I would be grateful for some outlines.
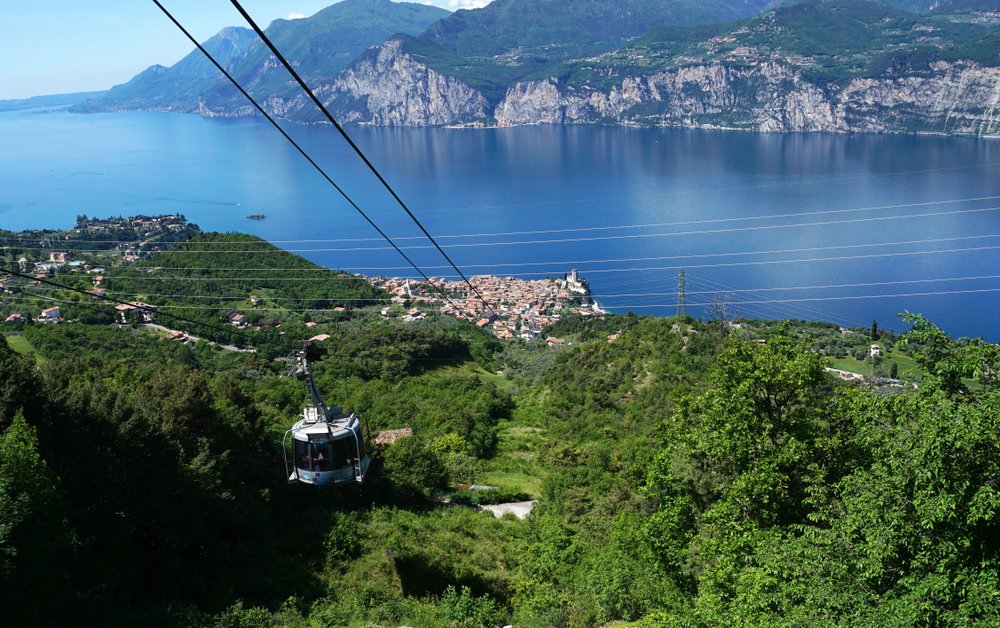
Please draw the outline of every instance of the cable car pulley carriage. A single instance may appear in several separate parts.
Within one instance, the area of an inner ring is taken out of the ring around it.
[[[297,364],[296,375],[304,379],[314,404],[306,406],[301,417],[285,435],[283,440],[286,474],[289,484],[298,482],[318,486],[332,486],[363,482],[371,460],[367,447],[367,427],[355,413],[345,414],[340,407],[327,407],[317,387],[309,362],[310,357],[317,357],[311,345],[307,345],[305,350],[296,355]]]

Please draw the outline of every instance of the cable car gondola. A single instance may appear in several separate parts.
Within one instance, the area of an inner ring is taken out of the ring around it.
[[[332,486],[363,482],[371,459],[366,446],[367,430],[356,413],[345,414],[340,407],[327,407],[319,392],[309,365],[309,346],[297,356],[298,367],[296,374],[304,378],[313,400],[313,405],[306,406],[301,417],[285,435],[283,442],[287,480],[290,484],[298,482],[318,486]]]

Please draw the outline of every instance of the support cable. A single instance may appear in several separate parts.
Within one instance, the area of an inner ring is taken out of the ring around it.
[[[451,302],[449,298],[401,249],[323,169],[277,122],[239,83],[215,58],[173,15],[159,0],[151,0],[174,24],[203,54],[273,126],[317,171],[367,222],[376,232],[398,252],[409,265],[413,268],[432,286],[439,291],[442,297]],[[228,252],[223,250],[213,252]]]
[[[243,7],[238,0],[230,0],[233,5],[294,79],[374,175],[442,256],[464,281],[475,295],[494,316],[498,316],[490,305],[427,230],[389,183],[372,163],[307,84]],[[158,4],[159,0],[152,0]]]

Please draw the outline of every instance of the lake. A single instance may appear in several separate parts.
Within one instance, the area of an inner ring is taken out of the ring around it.
[[[603,308],[654,314],[675,313],[678,269],[685,268],[688,310],[706,316],[712,301],[725,300],[737,315],[772,318],[810,318],[851,325],[905,328],[895,318],[904,309],[923,313],[953,334],[1000,338],[1000,141],[967,138],[749,133],[591,127],[528,127],[508,129],[349,129],[354,138],[465,272],[542,277],[580,269]],[[204,229],[254,233],[324,266],[373,275],[416,275],[265,121],[209,120],[187,115],[151,113],[76,115],[63,112],[26,111],[0,114],[0,228],[70,228],[77,214],[100,216],[181,212]],[[453,274],[331,128],[290,125],[286,127],[370,215],[431,276]],[[266,221],[247,220],[249,214],[266,214]]]

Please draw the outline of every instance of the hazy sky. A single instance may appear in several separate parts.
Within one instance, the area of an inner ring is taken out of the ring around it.
[[[21,98],[29,96],[105,89],[125,81],[152,64],[172,65],[190,51],[193,47],[150,0],[5,0],[0,15],[0,56],[4,61],[0,70],[0,99]],[[228,0],[161,0],[202,42],[226,26],[246,26]],[[331,4],[335,0],[243,0],[242,4],[258,22],[266,24],[277,18],[310,15]],[[432,4],[447,9],[470,8],[487,5],[490,0],[420,0],[424,4]]]

